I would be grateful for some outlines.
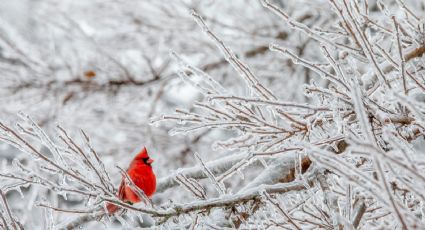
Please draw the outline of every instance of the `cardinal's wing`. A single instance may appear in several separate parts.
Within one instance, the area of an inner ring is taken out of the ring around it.
[[[126,185],[125,187],[125,182],[124,178],[123,178],[120,185],[118,193],[118,196],[122,201],[125,196],[125,189]]]

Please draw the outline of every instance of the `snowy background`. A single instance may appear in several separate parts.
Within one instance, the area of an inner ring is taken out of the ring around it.
[[[425,2],[416,0],[269,0],[143,1],[101,0],[80,1],[70,0],[2,0],[0,7],[0,229],[137,229],[425,229],[425,71]],[[130,161],[144,146],[148,149],[158,181],[157,191],[152,198],[152,204],[136,204],[112,216],[103,215],[106,201],[120,202],[114,195],[122,177],[120,168],[126,169]]]

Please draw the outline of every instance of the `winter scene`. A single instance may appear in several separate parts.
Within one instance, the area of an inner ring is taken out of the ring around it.
[[[129,229],[171,229],[316,230],[425,230],[425,0],[85,0],[0,0],[0,230]]]

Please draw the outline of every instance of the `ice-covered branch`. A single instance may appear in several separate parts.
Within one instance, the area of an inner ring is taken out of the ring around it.
[[[2,225],[1,227],[5,229],[16,229],[14,230],[24,229],[23,227],[17,218],[13,215],[7,200],[6,195],[3,191],[4,190],[0,189],[0,193],[1,205],[0,215],[2,220]]]
[[[259,187],[250,189],[241,193],[236,194],[232,195],[225,195],[219,198],[209,199],[202,201],[198,201],[186,204],[178,205],[173,206],[163,211],[159,211],[156,215],[155,213],[154,216],[163,217],[169,217],[188,213],[201,210],[203,211],[207,211],[213,208],[220,207],[232,207],[237,204],[258,199],[261,197],[261,190],[271,194],[278,193],[280,194],[305,189],[305,184],[298,182],[292,182],[290,183],[285,183],[269,185],[263,185]]]

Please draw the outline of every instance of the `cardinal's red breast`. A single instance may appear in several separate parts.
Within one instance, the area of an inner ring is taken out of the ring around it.
[[[141,189],[149,198],[153,195],[156,189],[156,178],[151,166],[147,165],[142,162],[136,162],[130,166],[127,172],[130,177],[135,185]],[[139,202],[140,199],[135,192],[133,192],[130,186],[125,185],[121,185],[119,193],[119,197],[124,201],[129,201],[133,203]]]

